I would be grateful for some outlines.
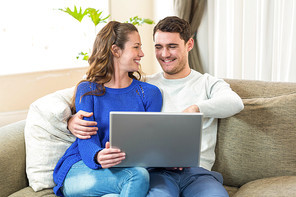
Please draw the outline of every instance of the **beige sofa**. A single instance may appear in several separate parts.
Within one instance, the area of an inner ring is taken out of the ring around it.
[[[231,196],[239,197],[264,196],[288,196],[286,197],[296,196],[296,87],[296,83],[286,83],[240,80],[225,80],[231,84],[232,89],[240,95],[244,102],[245,108],[241,113],[229,118],[219,120],[218,131],[218,139],[216,149],[216,161],[213,169],[223,174],[225,187]],[[0,197],[5,197],[9,196],[13,197],[54,196],[51,189],[45,190],[35,193],[28,185],[25,169],[25,153],[24,132],[25,120],[0,128]]]

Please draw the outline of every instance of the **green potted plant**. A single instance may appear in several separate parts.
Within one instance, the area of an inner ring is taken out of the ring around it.
[[[86,8],[84,11],[80,6],[78,10],[76,6],[75,5],[73,10],[72,10],[68,7],[64,9],[58,9],[61,11],[66,13],[71,16],[75,19],[81,23],[83,18],[86,16],[88,16],[91,20],[94,25],[95,29],[95,32],[97,32],[97,30],[96,28],[98,24],[103,23],[107,23],[107,21],[110,16],[111,15],[109,15],[105,17],[102,16],[103,11],[98,10],[100,9],[90,8]],[[137,16],[136,16],[129,18],[129,20],[124,22],[129,23],[131,23],[139,26],[146,23],[147,24],[153,24],[154,22],[153,20],[145,18],[141,18]],[[78,59],[80,58],[83,60],[87,61],[89,57],[89,53],[87,52],[80,52],[76,58]]]

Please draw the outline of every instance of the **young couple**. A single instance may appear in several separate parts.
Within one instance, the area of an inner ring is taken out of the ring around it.
[[[56,166],[54,171],[55,191],[56,195],[65,196],[118,196],[139,197],[144,196],[163,197],[186,196],[190,197],[197,196],[229,196],[222,184],[223,180],[221,174],[211,171],[215,158],[214,148],[215,149],[217,129],[217,118],[224,118],[234,115],[243,109],[242,101],[238,95],[232,91],[228,84],[222,80],[206,74],[202,74],[190,69],[188,61],[188,53],[193,47],[194,41],[191,37],[189,23],[177,17],[166,17],[154,27],[153,36],[155,43],[155,55],[162,68],[163,72],[147,77],[147,83],[140,81],[139,62],[144,55],[141,48],[141,40],[136,27],[131,24],[112,21],[107,24],[97,35],[89,61],[90,66],[88,70],[86,79],[78,84],[72,103],[73,116],[68,120],[68,128],[78,139],[70,146]],[[125,153],[115,148],[111,148],[109,142],[109,111],[152,111],[175,112],[200,112],[204,113],[200,168],[182,168],[177,167],[168,169],[162,168],[145,169],[140,167],[124,168],[111,168],[125,159]]]

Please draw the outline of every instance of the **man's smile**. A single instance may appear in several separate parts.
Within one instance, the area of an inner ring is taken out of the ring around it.
[[[173,59],[162,59],[161,61],[167,64],[168,64],[175,61],[177,59],[175,58]]]

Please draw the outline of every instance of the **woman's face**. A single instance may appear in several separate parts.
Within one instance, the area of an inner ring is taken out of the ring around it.
[[[125,72],[135,72],[139,70],[140,65],[140,61],[144,54],[141,48],[141,41],[139,33],[135,31],[134,31],[128,34],[128,40],[125,44],[124,47],[125,48],[120,50],[120,56],[118,60],[120,69]]]

